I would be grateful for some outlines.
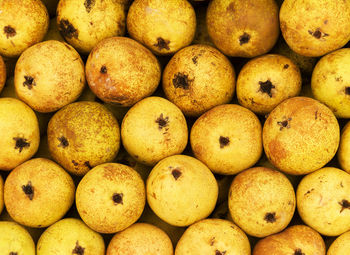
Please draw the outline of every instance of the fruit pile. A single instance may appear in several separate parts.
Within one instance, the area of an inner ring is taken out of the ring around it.
[[[350,2],[322,0],[30,0],[0,0],[0,255],[186,255],[348,255],[350,250],[350,100],[350,49],[346,46],[350,39]]]

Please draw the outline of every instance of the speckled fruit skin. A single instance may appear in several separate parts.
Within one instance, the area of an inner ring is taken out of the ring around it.
[[[27,105],[18,99],[12,98],[0,98],[0,130],[2,130],[0,137],[1,137],[0,142],[0,169],[8,171],[11,170],[20,164],[29,159],[35,154],[39,147],[40,137],[38,120],[33,110]]]
[[[103,39],[115,36],[123,36],[125,33],[125,24],[126,14],[124,9],[124,5],[114,0],[60,0],[60,1],[57,7],[57,22],[59,30],[65,39],[82,54],[88,54],[98,42],[102,41]]]
[[[274,0],[214,0],[209,3],[207,14],[207,22],[208,32],[215,45],[219,49],[226,55],[234,57],[253,57],[267,53],[273,47],[277,40],[279,35],[278,6]]]
[[[297,197],[297,206],[299,214],[303,221],[322,235],[331,236],[337,236],[345,232],[350,230],[350,175],[344,171],[333,167],[325,167],[306,176],[302,179],[298,186],[296,195]]]
[[[255,58],[244,65],[239,74],[237,80],[237,97],[240,104],[245,107],[258,114],[267,114],[273,110],[279,103],[288,98],[296,96],[300,93],[302,82],[299,68],[288,58],[281,55],[273,54],[268,54]]]
[[[235,174],[254,165],[259,159],[262,153],[262,128],[258,118],[253,112],[239,105],[231,104],[227,104],[215,107],[198,118],[192,127],[190,135],[190,139],[192,150],[195,156],[209,167],[214,173],[228,175]]]
[[[116,156],[119,150],[120,144],[120,130],[118,122],[110,111],[100,103],[84,101],[70,104],[59,111],[52,117],[48,125],[47,133],[49,150],[52,157],[67,170],[71,173],[77,175],[84,175],[92,168],[100,164],[112,161]]]
[[[350,122],[347,122],[347,123],[342,130],[340,139],[340,143],[339,148],[337,154],[338,161],[342,169],[349,173],[350,175]]]
[[[277,234],[272,235],[260,240],[255,246],[253,251],[253,255],[264,255],[268,254],[273,255],[281,255],[302,254],[325,255],[326,251],[325,244],[320,234],[311,228],[307,226],[301,225],[294,225]]]
[[[27,49],[20,57],[17,62],[15,70],[15,78],[14,82],[17,96],[38,112],[53,112],[74,101],[79,97],[83,90],[85,85],[85,81],[84,64],[78,53],[68,44],[54,40],[49,40],[35,45]]]
[[[294,189],[288,178],[278,171],[263,167],[255,167],[242,172],[236,176],[231,185],[229,192],[228,204],[230,213],[234,222],[248,234],[257,237],[263,237],[280,232],[287,227],[293,216],[296,205]]]
[[[20,165],[11,171],[5,182],[4,189],[4,199],[6,208],[10,216],[17,222],[23,225],[37,228],[46,227],[61,219],[69,209],[73,203],[74,199],[75,187],[71,176],[61,167],[53,161],[43,158],[35,158]]]
[[[350,247],[350,231],[347,232],[341,235],[332,243],[327,252],[327,255],[341,255],[345,254],[349,251]]]
[[[350,75],[348,71],[350,67],[350,49],[344,48],[333,52],[321,58],[315,67],[312,74],[311,85],[312,93],[316,99],[322,102],[332,109],[336,117],[341,118],[350,118]]]
[[[290,48],[298,54],[311,57],[316,57],[324,55],[332,51],[342,47],[350,40],[350,32],[348,28],[350,25],[350,5],[345,1],[341,1],[337,2],[325,0],[285,0],[281,7],[279,16],[280,18],[280,25],[283,36]]]
[[[83,255],[105,255],[105,244],[103,239],[101,235],[92,230],[83,222],[79,219],[71,218],[66,218],[59,221],[52,225],[44,231],[39,240],[37,244],[37,255],[58,255],[71,254],[74,250],[73,254],[79,254],[79,250],[83,250]]]
[[[6,67],[6,66],[2,57],[0,55],[0,94],[5,84],[7,76]]]
[[[248,238],[242,230],[230,221],[219,219],[205,219],[191,225],[185,232],[177,244],[175,251],[175,255],[207,254],[217,254],[233,255],[237,254],[244,255],[250,255],[251,253],[250,244]]]
[[[176,53],[168,63],[163,73],[162,83],[164,92],[167,98],[179,107],[183,111],[186,116],[198,116],[210,109],[218,105],[230,102],[234,94],[235,88],[235,72],[233,67],[229,60],[218,50],[208,45],[193,45],[187,47]]]
[[[194,38],[196,27],[196,17],[194,9],[188,1],[184,0],[174,0],[170,1],[156,0],[135,0],[130,6],[127,17],[127,26],[130,36],[144,45],[158,55],[168,55],[173,54],[182,48],[190,44]]]
[[[169,224],[176,226],[187,226],[192,224],[197,221],[208,217],[215,207],[218,195],[218,185],[214,176],[208,168],[203,163],[196,159],[185,155],[174,155],[161,160],[152,170],[146,182],[147,190],[147,200],[149,205],[156,215]]]
[[[39,0],[2,0],[0,3],[0,32],[0,55],[7,57],[17,57],[27,48],[43,40],[44,37],[48,29],[49,22],[49,18],[47,10],[44,4]]]
[[[0,236],[0,249],[3,254],[16,254],[35,255],[35,244],[32,238],[26,229],[14,222],[4,221],[0,221],[0,232],[2,233]]]
[[[77,209],[82,220],[92,229],[101,233],[115,233],[123,230],[137,221],[141,215],[145,205],[146,194],[144,183],[139,174],[129,166],[115,163],[105,163],[94,168],[84,176],[77,187],[76,198],[76,203]]]
[[[113,37],[104,40],[97,44],[95,48],[91,51],[86,64],[86,77],[91,90],[103,101],[116,104],[122,106],[130,106],[144,98],[151,95],[156,89],[160,81],[161,75],[160,65],[156,57],[146,48],[137,42],[129,38],[123,37]]]
[[[123,255],[127,254],[140,255],[146,254],[169,255],[173,255],[173,247],[170,239],[164,231],[150,224],[144,223],[136,223],[128,228],[118,233],[113,237],[108,246],[106,255]]]
[[[307,97],[294,97],[284,101],[275,108],[269,115],[264,124],[263,131],[263,144],[265,152],[270,162],[279,169],[286,173],[296,175],[303,175],[314,171],[322,167],[333,158],[338,148],[340,137],[339,125],[336,118],[330,109],[318,101]]]

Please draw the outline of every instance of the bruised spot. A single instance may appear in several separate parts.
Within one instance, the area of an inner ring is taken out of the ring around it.
[[[79,34],[77,29],[66,19],[62,19],[59,24],[59,29],[63,36],[69,39],[76,38],[78,38],[78,34]]]
[[[65,148],[70,145],[69,144],[69,143],[67,139],[63,136],[60,137],[56,139],[60,140],[58,141],[61,143],[57,146],[60,147]]]
[[[177,168],[176,168],[174,169],[173,169],[171,173],[173,176],[176,181],[182,174],[181,171]]]
[[[85,161],[84,164],[86,166],[90,169],[92,169],[92,167],[89,162],[90,161]]]
[[[100,73],[105,74],[107,73],[107,69],[105,65],[103,65],[100,70]]]
[[[72,160],[72,162],[74,166],[78,166],[78,162],[77,162],[74,160]]]
[[[194,56],[192,59],[193,63],[196,64],[198,63],[197,59],[198,61],[198,56]]]
[[[288,63],[287,65],[286,63],[283,68],[284,69],[288,69],[289,67]]]
[[[164,118],[163,114],[162,112],[158,118],[157,118],[155,122],[158,124],[159,131],[160,130],[164,129],[162,128],[168,126],[169,121],[169,117],[168,116]]]
[[[222,251],[216,250],[215,253],[215,255],[225,255],[226,253],[226,251]]]
[[[300,248],[299,248],[295,250],[294,255],[305,255],[305,252],[304,254]]]
[[[219,140],[220,146],[220,148],[224,148],[225,146],[229,145],[230,142],[229,137],[226,137],[220,136]]]
[[[345,87],[345,93],[346,95],[350,95],[350,87]]]
[[[342,207],[340,211],[341,214],[342,212],[342,211],[346,209],[350,209],[350,202],[348,200],[344,199],[340,202],[339,203]]]
[[[234,6],[234,2],[231,2],[226,9],[227,12],[234,12],[235,11]]]
[[[272,81],[268,80],[264,82],[260,81],[259,82],[260,87],[258,91],[264,93],[268,94],[271,99],[272,95],[272,89],[276,88],[275,87],[271,82]]]
[[[16,252],[10,252],[9,255],[18,255],[18,253]]]
[[[272,213],[266,213],[264,219],[265,221],[269,223],[273,223],[276,222],[276,213],[274,212]]]
[[[154,46],[158,48],[158,50],[167,49],[165,50],[170,50],[169,45],[170,41],[168,40],[166,40],[160,37],[157,38],[157,43],[152,46]]]
[[[112,197],[113,200],[115,205],[122,204],[123,204],[123,193],[114,193]]]
[[[34,195],[34,187],[32,185],[31,181],[27,181],[29,182],[25,185],[22,185],[22,189],[23,191],[27,196],[30,200],[32,200]]]
[[[15,140],[15,145],[14,149],[19,149],[19,152],[22,152],[23,149],[26,148],[30,147],[30,143],[26,141],[28,140],[27,139],[18,137],[16,137],[12,139]]]
[[[83,255],[84,255],[84,252],[85,248],[84,248],[81,246],[80,246],[78,241],[77,240],[75,248],[73,249],[72,254]]]
[[[210,240],[210,246],[213,246],[215,242],[215,237],[212,237]]]
[[[239,37],[239,41],[241,46],[244,44],[248,43],[250,39],[250,35],[248,33],[244,32],[243,35],[242,35]]]
[[[4,28],[4,32],[6,35],[7,39],[11,37],[14,37],[16,34],[16,30],[12,27],[8,25],[9,26],[5,26]]]
[[[194,81],[189,79],[187,74],[178,72],[179,73],[176,73],[172,81],[175,88],[189,89],[190,85],[190,84]]]
[[[34,78],[30,76],[24,76],[25,81],[23,83],[24,88],[26,85],[30,91],[33,87],[33,86],[37,86],[36,85]]]
[[[84,5],[86,9],[87,12],[89,13],[95,4],[95,0],[85,0]]]
[[[317,39],[320,39],[321,37],[325,37],[330,35],[326,33],[322,33],[318,27],[315,31],[309,30],[308,29],[308,33]]]
[[[284,128],[290,128],[290,123],[289,123],[292,119],[293,118],[289,118],[283,121],[278,121],[277,123],[280,127],[280,131]]]
[[[315,114],[315,120],[317,120],[318,116],[318,111],[316,109]]]
[[[313,187],[312,189],[307,191],[304,195],[304,196],[311,193],[314,189]]]

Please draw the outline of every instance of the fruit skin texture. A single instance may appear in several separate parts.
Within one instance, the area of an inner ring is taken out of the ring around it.
[[[350,75],[348,72],[350,65],[350,49],[344,48],[333,52],[321,58],[315,67],[312,74],[311,85],[312,93],[316,99],[327,105],[331,109],[332,109],[336,117],[341,118],[350,118],[350,89],[349,85],[350,81]]]
[[[161,76],[161,72],[159,63],[156,57],[146,48],[137,42],[129,38],[123,37],[114,37],[105,39],[96,45],[89,55],[86,65],[86,76],[89,86],[93,93],[102,100],[106,102],[117,104],[121,106],[131,106],[145,97],[150,96],[156,89],[159,83]]]
[[[242,230],[230,221],[219,219],[205,219],[191,225],[185,232],[177,244],[175,251],[175,255],[207,254],[217,254],[233,255],[237,254],[244,255],[250,255],[251,253],[249,240]]]
[[[344,171],[331,167],[325,167],[306,176],[301,180],[297,189],[297,206],[299,214],[303,221],[322,235],[331,236],[337,236],[345,232],[350,230],[350,175]]]
[[[281,7],[279,16],[280,18],[280,25],[283,36],[290,48],[298,54],[311,57],[316,57],[321,56],[344,46],[350,40],[350,32],[348,28],[350,25],[350,5],[345,1],[336,2],[325,0],[285,0]]]
[[[72,218],[66,218],[57,222],[44,231],[39,240],[37,244],[37,255],[61,255],[72,254],[72,250],[73,251],[77,251],[73,254],[96,255],[105,255],[105,246],[104,241],[101,235],[92,230],[85,224],[81,220]],[[78,253],[79,249],[82,250],[83,248],[83,253]]]
[[[19,255],[23,254],[28,255],[35,255],[35,245],[29,233],[23,227],[18,224],[14,222],[4,221],[0,221],[0,232],[2,233],[0,236],[0,251],[4,254],[11,254],[16,253]]]
[[[253,251],[253,255],[288,255],[295,254],[299,255],[304,254],[321,255],[325,255],[326,251],[325,244],[320,234],[311,228],[307,226],[301,225],[294,225],[277,234],[272,235],[260,240],[255,246]]]
[[[74,199],[75,187],[71,176],[61,167],[53,161],[43,158],[36,158],[27,161],[11,171],[5,182],[4,189],[4,199],[6,208],[10,216],[17,222],[23,225],[37,228],[46,227],[61,219],[69,209],[73,203]]]
[[[332,159],[338,148],[340,136],[339,125],[336,118],[330,109],[316,100],[305,97],[294,97],[284,101],[275,108],[269,115],[264,124],[263,131],[263,144],[265,152],[270,162],[279,169],[286,173],[296,175],[303,175],[314,171],[322,167]]]
[[[347,232],[341,235],[332,243],[327,252],[327,255],[341,255],[345,254],[349,251],[350,247],[350,231]]]
[[[77,188],[76,195],[76,205],[80,216],[85,223],[92,229],[101,233],[115,233],[123,230],[136,222],[141,215],[145,205],[145,186],[143,181],[138,173],[130,167],[125,165],[114,163],[106,163],[97,166],[87,173],[80,182]]]
[[[12,58],[17,57],[27,48],[43,40],[44,37],[48,29],[49,22],[49,18],[47,10],[44,4],[39,0],[4,0],[0,2],[0,8],[2,12],[0,14],[0,26],[1,30],[0,37],[0,54],[5,57],[10,57]]]
[[[254,165],[259,159],[262,153],[262,128],[259,120],[253,112],[241,106],[233,104],[227,104],[215,107],[198,118],[192,127],[190,135],[190,139],[192,150],[195,156],[209,167],[214,173],[228,175],[235,174]]]
[[[176,226],[187,226],[197,221],[208,217],[215,207],[218,195],[218,185],[213,174],[203,163],[196,159],[185,155],[174,155],[161,160],[152,170],[146,182],[147,192],[147,200],[149,205],[158,217],[170,224]]]
[[[175,105],[169,101],[160,97],[149,97],[140,101],[129,110],[123,120],[121,130],[121,135],[124,147],[137,161],[144,164],[153,166],[162,159],[172,155],[179,154],[184,150],[187,144],[188,134],[186,119],[180,109]]]
[[[339,148],[337,154],[338,161],[342,169],[349,173],[350,175],[350,163],[349,159],[350,151],[350,122],[347,122],[347,123],[342,130],[340,139],[340,143]]]
[[[263,237],[280,232],[287,227],[293,216],[296,205],[294,189],[288,178],[278,171],[263,167],[255,167],[247,170],[237,175],[230,186],[228,203],[230,213],[234,222],[248,234],[257,237]]]
[[[144,223],[136,223],[128,228],[118,233],[113,237],[108,246],[106,255],[123,255],[127,254],[140,255],[148,254],[167,255],[173,255],[173,247],[171,241],[165,232],[158,228],[150,224]]]
[[[162,83],[164,92],[167,98],[179,107],[183,111],[186,116],[198,116],[215,106],[230,102],[234,94],[235,88],[235,72],[233,67],[229,60],[218,50],[208,45],[191,45],[177,52],[168,63],[163,73],[163,78]]]
[[[284,100],[298,95],[300,92],[302,83],[301,76],[299,69],[290,59],[281,55],[273,54],[268,54],[263,56],[255,58],[244,65],[239,74],[237,80],[237,96],[239,104],[249,109],[257,114],[267,114],[273,110],[276,106]]]
[[[209,3],[207,14],[207,25],[209,34],[216,47],[226,55],[234,57],[253,57],[267,53],[277,41],[279,33],[278,6],[274,0],[214,0]]]
[[[39,146],[40,137],[38,121],[34,111],[27,105],[18,99],[10,98],[0,98],[0,127],[1,133],[0,138],[0,169],[8,171],[11,170],[20,164],[29,159],[35,154]]]
[[[127,26],[130,36],[144,45],[158,55],[169,55],[174,53],[191,43],[194,38],[196,27],[196,17],[195,12],[191,4],[185,0],[174,0],[170,1],[156,0],[135,0],[131,5],[128,12],[127,21]]]
[[[6,72],[6,66],[4,61],[2,57],[0,55],[0,94],[2,90],[5,85],[7,73]]]
[[[50,120],[47,131],[49,150],[52,157],[67,170],[71,173],[77,175],[85,175],[91,168],[103,163],[110,162],[115,158],[119,150],[120,144],[120,130],[119,125],[113,114],[102,105],[96,102],[85,102],[76,102],[69,105],[57,112]]]
[[[4,182],[1,176],[0,177],[0,216],[1,214],[1,213],[4,207]]]
[[[67,0],[60,0],[60,1],[57,7],[57,22],[59,30],[68,43],[78,50],[81,54],[89,54],[95,45],[104,39],[115,36],[123,36],[125,33],[125,24],[126,14],[124,10],[124,5],[114,0]]]

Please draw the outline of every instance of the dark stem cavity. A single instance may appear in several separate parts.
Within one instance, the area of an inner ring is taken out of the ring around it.
[[[345,93],[346,95],[350,95],[350,87],[345,87]]]
[[[276,220],[276,214],[275,212],[269,213],[271,212],[267,213],[266,212],[264,219],[266,222],[270,223],[274,223]]]
[[[100,70],[100,73],[105,74],[107,73],[107,69],[105,65],[103,65]]]
[[[162,130],[162,128],[168,126],[169,121],[169,117],[168,116],[164,118],[163,115],[163,113],[161,113],[159,117],[155,120],[157,121],[155,121],[158,125],[159,130]]]
[[[250,35],[248,33],[244,32],[243,35],[242,35],[239,37],[239,41],[241,46],[244,44],[248,43],[250,39]]]
[[[160,37],[157,38],[157,43],[153,45],[159,49],[157,50],[167,49],[165,50],[170,50],[169,45],[170,41],[168,40],[166,40]]]
[[[73,25],[66,19],[63,19],[60,21],[59,28],[60,31],[64,37],[70,39],[74,38],[78,38],[78,34],[79,34],[77,29],[75,29]]]
[[[25,185],[22,185],[22,189],[23,191],[27,196],[30,200],[32,200],[34,196],[34,187],[32,185],[31,181],[27,181],[29,182]]]
[[[178,168],[174,168],[176,169],[173,169],[171,173],[173,176],[176,181],[182,174],[182,173]]]
[[[321,39],[319,38],[323,37],[329,36],[329,34],[321,32],[320,29],[321,28],[318,28],[314,31],[308,30],[308,33],[317,39]]]
[[[30,143],[26,141],[28,140],[27,139],[18,137],[16,137],[12,139],[15,140],[15,149],[19,149],[19,153],[20,151],[21,153],[24,148],[28,148],[30,147]]]
[[[259,92],[265,93],[269,95],[270,98],[272,98],[272,89],[276,88],[275,87],[271,82],[272,81],[268,80],[264,82],[260,81],[259,80],[260,89],[259,87]]]
[[[84,248],[81,246],[80,246],[78,241],[77,240],[75,248],[73,249],[72,254],[83,255],[84,255],[84,252],[85,248]]]
[[[300,248],[299,248],[295,250],[294,255],[305,255],[305,252],[304,254]]]
[[[225,255],[226,253],[226,251],[222,251],[216,250],[215,253],[215,255]]]
[[[287,65],[286,63],[283,68],[284,69],[288,69],[289,67],[288,63]]]
[[[114,193],[112,197],[113,200],[115,205],[122,204],[123,204],[123,193]]]
[[[284,128],[290,128],[290,123],[288,122],[292,120],[292,118],[289,118],[283,121],[278,121],[277,123],[280,127],[280,131]]]
[[[349,209],[350,209],[350,202],[348,200],[344,199],[340,202],[339,203],[342,207],[340,211],[340,213],[344,211],[342,210]]]
[[[89,13],[95,4],[95,0],[85,0],[84,5],[86,9],[87,12]]]
[[[16,30],[12,27],[8,25],[9,26],[5,26],[4,28],[4,32],[6,35],[7,39],[11,37],[14,37],[16,34]]]
[[[30,76],[24,76],[25,81],[23,83],[24,88],[26,85],[30,91],[33,87],[33,86],[37,86],[36,85],[34,78]]]
[[[16,252],[10,252],[9,255],[18,255],[18,253]]]
[[[67,139],[63,136],[60,137],[56,139],[60,140],[58,141],[61,143],[57,146],[60,147],[65,148],[70,145],[69,144],[69,143]]]
[[[189,89],[190,83],[192,83],[192,81],[194,81],[189,79],[187,74],[182,73],[178,72],[180,73],[176,73],[172,81],[175,88]]]
[[[229,145],[230,142],[229,137],[226,137],[220,136],[219,140],[220,146],[220,148],[224,148],[225,146]]]

